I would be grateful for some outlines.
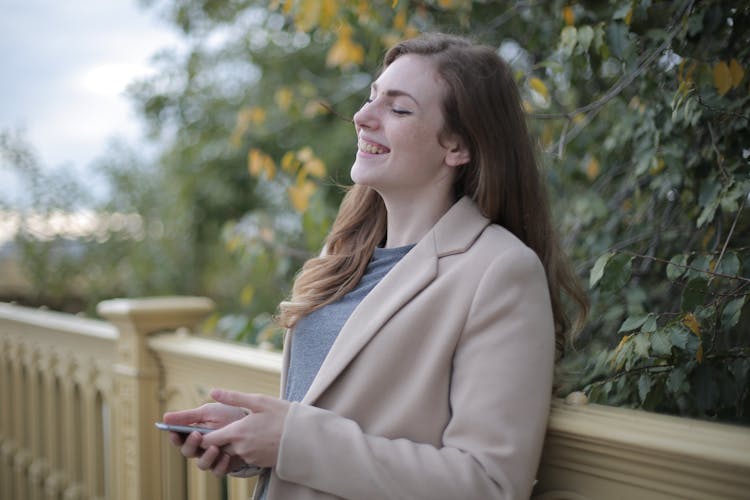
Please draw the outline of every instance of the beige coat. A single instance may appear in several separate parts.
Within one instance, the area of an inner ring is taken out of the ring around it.
[[[539,460],[551,396],[554,358],[553,320],[544,270],[536,255],[503,227],[490,224],[467,197],[460,199],[357,307],[341,331],[304,399],[290,407],[281,440],[278,461],[270,476],[268,500],[347,498],[364,500],[525,499],[529,497]],[[284,388],[289,351],[287,347],[281,379]]]

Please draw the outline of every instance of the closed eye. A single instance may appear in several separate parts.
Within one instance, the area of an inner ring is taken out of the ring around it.
[[[392,107],[392,112],[399,115],[410,115],[413,113],[410,111],[401,109],[393,108]]]

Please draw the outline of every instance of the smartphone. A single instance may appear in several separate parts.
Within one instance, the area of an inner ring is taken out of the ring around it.
[[[167,424],[162,422],[158,422],[154,424],[158,429],[166,431],[170,431],[179,433],[184,434],[189,434],[192,432],[198,432],[202,434],[206,434],[214,430],[209,428],[195,426],[179,425],[175,425]]]

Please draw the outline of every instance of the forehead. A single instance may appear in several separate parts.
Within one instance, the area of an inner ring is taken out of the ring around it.
[[[443,93],[443,84],[436,71],[433,63],[430,58],[412,54],[407,54],[399,57],[384,69],[372,86],[382,92],[386,92],[390,90],[397,90],[406,92],[419,99],[442,99]]]

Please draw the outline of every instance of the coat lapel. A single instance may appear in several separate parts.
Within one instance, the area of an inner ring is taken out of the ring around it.
[[[480,215],[475,205],[467,198],[462,198],[448,212],[382,280],[363,300],[354,311],[342,328],[303,400],[302,404],[313,404],[388,320],[416,295],[437,277],[439,257],[465,251],[475,240],[489,221]]]

